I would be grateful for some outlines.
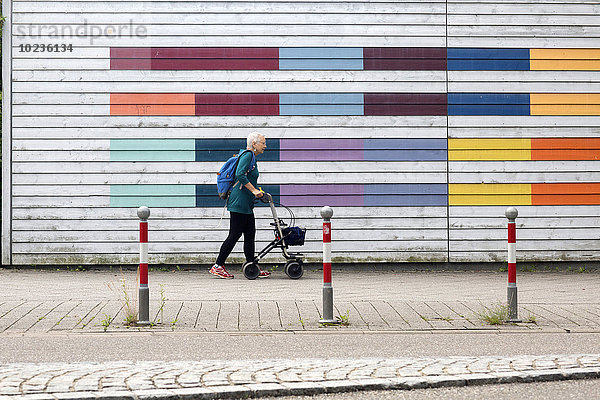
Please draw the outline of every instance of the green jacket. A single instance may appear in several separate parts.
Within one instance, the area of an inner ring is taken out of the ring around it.
[[[257,164],[255,166],[250,172],[247,172],[252,160],[253,156],[252,152],[247,152],[240,157],[236,171],[236,173],[234,185],[228,199],[227,206],[228,211],[244,214],[253,214],[254,202],[255,197],[244,185],[249,182],[258,189],[257,182],[259,175]],[[239,154],[240,154],[246,149],[241,149]]]

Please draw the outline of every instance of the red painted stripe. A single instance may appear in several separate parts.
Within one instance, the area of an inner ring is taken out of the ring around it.
[[[446,70],[447,66],[446,59],[363,59],[363,69],[366,70]]]
[[[447,105],[426,105],[422,104],[416,105],[365,105],[364,108],[364,116],[385,116],[389,115],[422,116],[443,116],[447,115]]]
[[[279,63],[278,59],[151,59],[151,69],[154,70],[279,70]]]
[[[223,104],[215,105],[207,105],[201,104],[195,106],[195,115],[198,116],[272,116],[279,115],[279,105],[221,105]]]
[[[508,283],[512,283],[516,284],[516,263],[508,263]]]
[[[227,48],[181,47],[168,47],[163,48],[157,47],[153,47],[151,57],[154,59],[167,58],[174,59],[178,58],[185,59],[268,59],[275,59],[278,63],[279,55],[279,48]]]
[[[140,243],[147,243],[148,241],[148,223],[146,222],[140,222]]]
[[[331,283],[332,281],[331,263],[325,263],[324,261],[323,266],[323,282],[326,283]]]
[[[279,115],[279,94],[262,94],[195,94],[195,115]]]
[[[123,58],[114,58],[110,60],[110,70],[152,70],[151,62],[152,60],[148,58],[145,59],[141,58],[129,58],[131,59]]]
[[[140,276],[139,277],[139,283],[142,284],[148,284],[148,264],[144,263],[140,263],[139,272]]]
[[[139,59],[151,58],[152,49],[147,47],[110,47],[110,55],[111,59],[114,58],[128,58],[130,59],[135,58],[141,58]]]
[[[508,243],[516,243],[516,223],[512,222],[509,222],[508,225]]]
[[[374,58],[389,59],[393,58],[404,59],[446,59],[446,47],[425,47],[421,48],[417,47],[394,47],[372,48],[363,48],[363,58],[366,59]]]
[[[367,105],[440,105],[447,105],[447,97],[445,93],[441,94],[435,93],[431,94],[425,93],[364,93],[364,104]]]
[[[326,243],[331,243],[331,222],[323,222],[323,242]]]

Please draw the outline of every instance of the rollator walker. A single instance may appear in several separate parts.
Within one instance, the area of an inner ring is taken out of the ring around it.
[[[264,248],[257,255],[252,262],[246,262],[241,266],[245,277],[252,280],[257,278],[260,272],[259,263],[270,251],[276,248],[281,248],[283,255],[287,261],[284,270],[287,276],[291,279],[297,279],[301,278],[304,272],[303,265],[303,254],[299,253],[292,253],[288,251],[288,246],[301,246],[304,244],[306,229],[293,226],[288,226],[283,220],[279,218],[271,194],[265,192],[263,196],[260,200],[269,204],[273,219],[270,225],[274,227],[274,234],[275,238]],[[291,218],[290,225],[294,225],[295,217],[292,211],[283,205],[279,204],[289,211]]]

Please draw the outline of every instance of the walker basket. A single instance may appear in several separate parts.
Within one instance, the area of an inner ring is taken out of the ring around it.
[[[306,230],[305,228],[295,227],[287,227],[282,229],[283,236],[286,244],[290,246],[300,246],[304,245]]]

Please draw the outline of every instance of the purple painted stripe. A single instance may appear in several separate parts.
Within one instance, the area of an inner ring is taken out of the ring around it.
[[[280,139],[280,161],[292,161],[296,160],[301,161],[319,160],[321,161],[364,160],[364,143],[363,139]]]
[[[288,206],[322,206],[326,205],[335,206],[364,206],[364,185],[347,185],[339,184],[331,185],[309,184],[301,185],[303,184],[292,185],[280,185],[280,202]]]

